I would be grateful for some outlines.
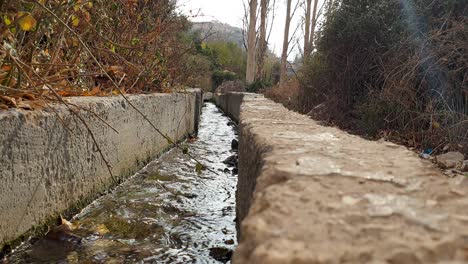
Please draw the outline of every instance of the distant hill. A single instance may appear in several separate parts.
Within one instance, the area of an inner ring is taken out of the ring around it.
[[[220,22],[213,21],[211,22],[199,22],[193,23],[192,30],[201,31],[201,37],[208,36],[207,41],[214,42],[233,42],[239,45],[243,49],[245,49],[244,44],[242,29]]]

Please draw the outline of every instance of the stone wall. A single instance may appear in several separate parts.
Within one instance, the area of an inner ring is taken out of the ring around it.
[[[215,104],[220,108],[235,121],[238,122],[239,120],[240,111],[240,107],[244,97],[244,95],[254,96],[254,94],[242,93],[229,93],[227,94],[215,94],[214,97]]]
[[[395,263],[404,264],[427,263],[466,263],[468,259],[468,212],[468,181],[463,175],[449,180],[429,162],[421,159],[415,153],[393,143],[369,141],[332,127],[325,127],[305,116],[289,111],[282,106],[257,95],[224,94],[216,97],[217,104],[231,116],[239,116],[239,180],[237,194],[237,216],[240,223],[240,243],[234,254],[233,263],[279,264],[296,263]]]
[[[93,111],[78,110],[95,136],[100,148],[110,164],[116,181],[112,180],[107,168],[84,125],[63,106],[56,106],[54,111],[32,111],[12,110],[0,112],[0,249],[2,244],[15,239],[32,228],[42,224],[48,219],[74,206],[82,200],[95,197],[119,181],[131,175],[171,145],[160,135],[126,102],[120,97],[103,98],[81,97],[68,99],[71,103]],[[142,95],[129,95],[129,100],[147,116],[163,132],[175,140],[180,140],[196,130],[200,113],[202,98],[199,90],[191,90],[186,93]],[[105,122],[98,119],[92,112],[98,114]]]

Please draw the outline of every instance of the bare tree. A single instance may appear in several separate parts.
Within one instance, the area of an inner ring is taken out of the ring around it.
[[[246,2],[243,0],[244,15],[242,21],[242,28],[243,46],[247,52],[248,49],[247,36],[247,35],[249,24],[249,9],[247,6]]]
[[[276,4],[277,0],[273,0],[270,7],[271,8],[269,14],[267,15],[267,19],[270,19],[267,24],[269,23],[270,24],[267,36],[267,43],[268,43],[273,29],[274,27],[274,23],[276,16]]]
[[[304,39],[304,56],[305,56],[310,53],[309,48],[310,35],[311,17],[311,10],[312,0],[306,0],[306,5],[305,20]]]
[[[280,73],[280,85],[284,84],[287,78],[287,61],[289,46],[290,41],[289,36],[290,25],[292,17],[291,12],[291,10],[292,0],[287,0],[287,5],[286,16],[285,27],[283,43],[283,47],[281,60]]]
[[[267,19],[269,4],[269,0],[261,0],[260,9],[261,7],[260,18],[260,30],[258,47],[257,58],[257,68],[256,79],[258,80],[263,79],[264,71],[264,66],[265,58],[267,47],[267,39],[266,41],[267,33]]]
[[[318,0],[314,0],[314,5],[312,15],[312,20],[310,32],[310,38],[309,42],[308,53],[305,53],[306,55],[310,55],[314,48],[314,43],[315,31],[318,18],[317,13],[318,15]]]
[[[256,42],[257,36],[256,32],[257,10],[258,4],[257,0],[250,0],[249,5],[249,14],[250,16],[249,21],[248,36],[247,43],[248,41],[247,50],[248,55],[247,60],[246,80],[247,84],[251,84],[255,81],[256,65]]]
[[[318,0],[314,0],[313,5],[313,12],[312,9],[312,0],[306,0],[306,6],[305,27],[304,48],[304,57],[308,56],[314,49],[313,42],[314,44],[315,30],[318,18]]]

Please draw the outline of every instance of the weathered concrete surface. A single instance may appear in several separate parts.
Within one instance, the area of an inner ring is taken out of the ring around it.
[[[246,95],[240,108],[239,136],[240,140],[238,196],[237,194],[238,218],[241,222],[240,244],[234,254],[233,263],[391,263],[406,264],[429,263],[468,263],[468,177],[449,179],[444,176],[428,162],[420,159],[412,152],[403,147],[385,142],[371,142],[331,127],[323,127],[307,117],[289,111],[283,107],[259,96]],[[239,95],[223,95],[217,100],[229,105],[231,97],[237,103]]]
[[[210,101],[214,100],[214,96],[213,93],[209,92],[204,92],[203,95],[203,100],[206,101]]]
[[[103,191],[112,184],[111,178],[89,134],[81,122],[62,106],[58,106],[55,111],[39,111],[27,112],[19,110],[0,111],[0,249],[1,244],[16,238],[34,226],[40,224],[49,217],[63,211],[72,206],[82,199],[92,197]],[[101,149],[112,167],[113,174],[120,179],[132,174],[170,145],[168,141],[161,136],[133,109],[121,97],[103,98],[71,98],[70,102],[92,110],[99,115],[111,126],[120,133],[115,132],[89,112],[83,110],[79,111],[95,135]],[[200,113],[201,95],[199,91],[192,90],[186,93],[174,94],[161,94],[129,96],[129,100],[144,113],[164,133],[176,140],[181,139],[194,131]]]
[[[219,107],[228,115],[234,120],[237,122],[239,121],[240,111],[240,107],[244,97],[244,95],[253,96],[254,96],[254,94],[242,93],[229,93],[227,94],[215,94],[214,97],[215,104]]]

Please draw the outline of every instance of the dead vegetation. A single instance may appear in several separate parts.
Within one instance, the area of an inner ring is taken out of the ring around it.
[[[299,75],[300,89],[299,101],[302,112],[307,113],[320,106],[324,115],[315,117],[368,137],[384,137],[404,143],[415,148],[439,150],[449,145],[451,149],[468,153],[468,90],[467,81],[468,55],[466,47],[468,40],[467,1],[431,1],[427,0],[399,1],[342,0],[334,2],[334,6],[329,7],[327,16],[315,41],[316,50],[305,62],[305,66]]]
[[[20,107],[25,109],[36,108],[44,104],[30,103],[39,100],[56,100],[58,95],[62,97],[71,96],[106,96],[119,94],[115,86],[123,87],[122,93],[140,93],[160,91],[168,91],[175,85],[183,82],[186,76],[182,57],[191,49],[191,44],[180,40],[181,36],[188,26],[187,18],[177,15],[173,1],[138,1],[134,0],[118,1],[90,0],[63,1],[53,0],[33,0],[29,1],[1,1],[0,6],[1,15],[0,36],[2,44],[0,48],[0,91],[1,97],[0,108]]]
[[[300,85],[298,80],[293,79],[288,81],[282,85],[279,84],[273,87],[265,89],[262,93],[267,97],[278,103],[282,104],[289,109],[296,111],[300,111],[300,107],[298,103],[299,101],[299,91]]]

